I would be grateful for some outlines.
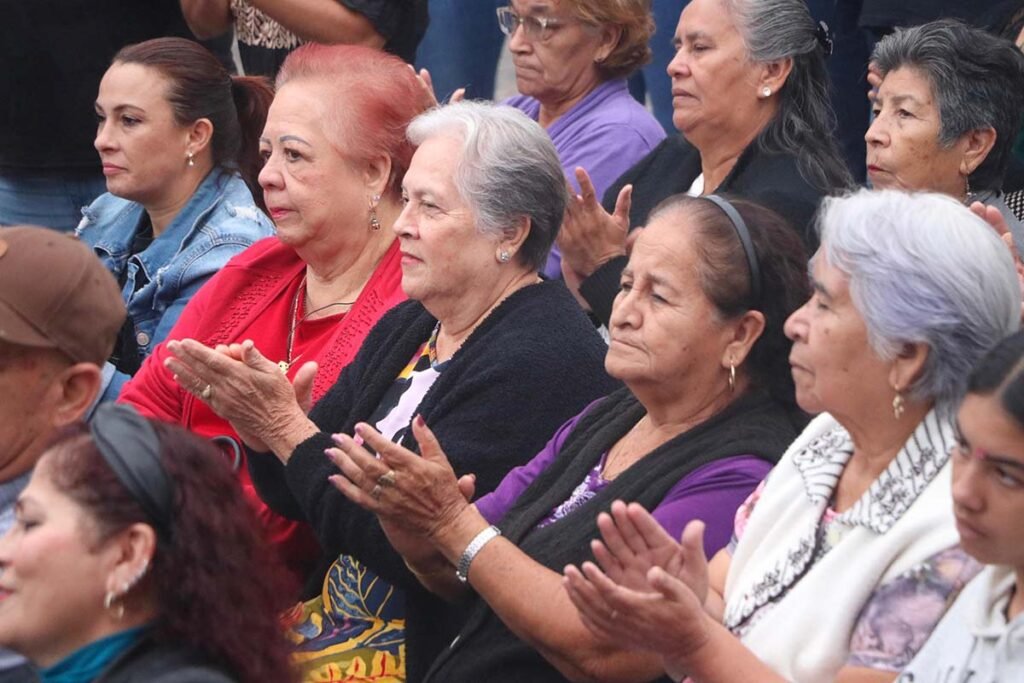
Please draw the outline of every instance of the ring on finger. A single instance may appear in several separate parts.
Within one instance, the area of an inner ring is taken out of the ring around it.
[[[378,484],[374,486],[369,495],[376,501],[379,501],[381,496],[383,492],[383,489],[381,485]]]
[[[394,486],[396,482],[396,472],[392,469],[379,476],[376,482],[378,486],[386,488]]]
[[[212,397],[213,389],[211,384],[207,384],[200,391],[199,395],[202,400],[207,401]]]

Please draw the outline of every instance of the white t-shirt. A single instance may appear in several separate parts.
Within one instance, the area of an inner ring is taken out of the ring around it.
[[[1017,615],[1009,624],[1006,618],[1006,610],[1015,582],[1014,572],[1006,567],[988,566],[969,583],[918,654],[899,677],[896,683],[1007,683],[1024,681],[1024,614]]]

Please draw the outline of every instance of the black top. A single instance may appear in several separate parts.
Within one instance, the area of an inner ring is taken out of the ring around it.
[[[590,410],[574,428],[554,461],[533,481],[498,525],[506,538],[516,544],[528,556],[550,570],[561,573],[564,566],[593,559],[589,543],[600,536],[596,520],[600,512],[609,510],[613,500],[636,502],[653,511],[673,486],[702,465],[739,454],[753,454],[775,464],[799,431],[781,406],[762,393],[746,394],[709,420],[671,439],[636,462],[585,503],[554,523],[537,528],[555,506],[566,500],[604,454],[637,423],[647,411],[626,388],[621,390]],[[426,680],[438,683],[468,683],[484,680],[490,683],[557,683],[566,679],[538,652],[514,635],[484,600],[475,597],[458,637],[432,665]]]
[[[998,4],[1004,0],[863,0],[858,24],[863,27],[887,29],[894,27],[904,27],[918,25],[942,18],[957,18],[973,23],[990,8]]]
[[[561,281],[532,285],[515,292],[491,312],[454,355],[416,408],[436,435],[457,474],[475,473],[477,496],[492,491],[510,469],[525,463],[541,449],[557,428],[595,399],[611,392],[618,385],[603,372],[605,345]],[[405,366],[430,335],[437,321],[417,302],[409,300],[386,314],[370,333],[353,362],[342,371],[336,384],[315,406],[309,416],[323,431],[298,446],[285,468],[273,455],[250,453],[248,463],[253,482],[268,505],[283,515],[310,521],[329,557],[349,553],[384,579],[406,589],[407,672],[410,683],[420,680],[426,667],[455,632],[456,616],[451,608],[421,587],[389,544],[375,516],[348,501],[326,478],[337,471],[323,453],[333,432],[351,433],[356,422],[367,419]],[[401,445],[418,452],[411,430],[407,430]]]
[[[417,47],[425,32],[428,24],[427,0],[336,0],[346,7],[365,16],[379,33],[386,39],[384,50],[400,57],[410,63],[414,63]],[[274,78],[292,48],[271,48],[239,42],[238,47],[244,70],[248,75],[264,75]]]
[[[715,191],[758,202],[780,214],[799,232],[810,254],[817,250],[818,238],[814,223],[814,217],[821,200],[828,192],[814,186],[800,175],[795,156],[762,152],[754,143],[742,153],[732,170]],[[606,210],[613,211],[618,194],[625,184],[634,184],[629,218],[631,227],[644,226],[651,211],[663,200],[673,195],[687,192],[702,171],[700,152],[680,135],[667,137],[653,150],[612,184],[605,193],[603,203]],[[590,305],[598,319],[607,324],[626,259],[620,256],[604,264],[581,284],[580,292]]]
[[[0,170],[29,169],[99,173],[100,162],[92,143],[96,133],[94,105],[100,81],[116,52],[126,45],[162,36],[192,37],[183,20],[178,0],[0,0],[0,134]]]

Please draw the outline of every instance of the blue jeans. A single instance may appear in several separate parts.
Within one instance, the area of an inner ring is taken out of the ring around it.
[[[427,68],[430,72],[438,99],[443,100],[459,87],[467,87],[466,99],[493,99],[497,66],[504,43],[504,37],[499,27],[495,11],[497,7],[508,5],[508,0],[429,0],[430,25],[418,48],[416,62],[418,68]]]
[[[21,225],[36,225],[69,232],[75,229],[82,217],[81,210],[106,191],[106,183],[103,174],[70,173],[66,175],[58,172],[48,173],[38,171],[21,173],[5,171],[0,173],[0,226]]]

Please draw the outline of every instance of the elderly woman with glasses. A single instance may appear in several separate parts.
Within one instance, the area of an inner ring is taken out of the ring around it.
[[[1019,326],[1020,292],[1010,255],[989,225],[945,195],[865,190],[849,197],[826,200],[822,210],[822,245],[811,262],[812,298],[785,323],[793,345],[789,357],[799,406],[818,415],[790,447],[762,485],[737,512],[733,541],[707,564],[701,548],[699,521],[688,526],[679,545],[635,505],[613,507],[613,519],[599,519],[605,542],[593,552],[598,562],[565,569],[570,594],[582,620],[598,637],[657,654],[673,680],[716,681],[891,682],[925,642],[949,604],[978,568],[960,547],[950,499],[950,451],[956,440],[953,417],[969,372],[986,351]],[[622,579],[621,565],[646,578],[640,589]]]
[[[510,4],[497,10],[500,28],[508,37],[519,95],[505,102],[524,112],[547,130],[558,153],[566,176],[579,192],[575,171],[578,166],[587,170],[597,191],[602,192],[618,177],[657,146],[665,133],[651,114],[629,94],[626,78],[650,60],[649,40],[653,29],[649,0],[512,0]],[[560,255],[555,247],[542,271],[550,277],[560,277]]]

